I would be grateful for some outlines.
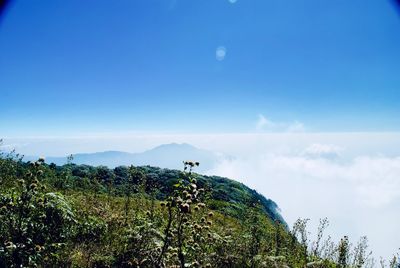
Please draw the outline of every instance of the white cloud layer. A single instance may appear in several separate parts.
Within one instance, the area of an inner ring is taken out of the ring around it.
[[[325,156],[337,151],[337,146],[319,144],[308,148],[304,151],[321,157],[312,157],[302,154],[292,154],[270,153],[224,161],[209,173],[237,179],[276,201],[282,210],[283,217],[291,224],[299,217],[307,217],[312,219],[316,225],[319,218],[328,217],[332,223],[336,240],[344,235],[348,235],[354,240],[363,235],[369,236],[376,257],[382,255],[386,257],[397,250],[400,236],[392,223],[400,222],[400,215],[396,212],[400,205],[400,157],[368,156],[359,156],[348,162],[342,162]],[[315,224],[312,229],[316,230]]]

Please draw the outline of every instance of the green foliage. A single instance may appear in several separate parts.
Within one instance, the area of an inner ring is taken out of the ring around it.
[[[63,167],[45,164],[43,158],[33,163],[25,163],[14,154],[2,154],[0,158],[0,267],[292,267],[296,268],[311,267],[329,268],[350,267],[370,267],[371,261],[367,241],[364,237],[353,247],[345,236],[337,245],[329,237],[325,239],[323,233],[328,225],[326,218],[321,221],[316,240],[312,241],[308,232],[306,219],[299,219],[290,231],[275,209],[276,204],[243,185],[225,178],[203,176],[192,172],[198,163],[189,161],[184,163],[184,172],[148,167],[118,167],[112,170],[105,167],[94,167],[69,163]],[[388,264],[390,268],[400,268],[397,255]]]
[[[45,261],[49,263],[57,263],[60,259],[60,253],[67,243],[68,238],[75,223],[75,216],[71,207],[66,201],[62,195],[50,192],[45,193],[45,187],[39,180],[44,173],[40,166],[44,161],[40,160],[34,163],[30,163],[31,167],[24,177],[20,178],[16,187],[12,188],[7,192],[1,194],[0,199],[0,229],[1,233],[0,244],[0,257],[3,263],[11,267],[30,266],[34,266]]]

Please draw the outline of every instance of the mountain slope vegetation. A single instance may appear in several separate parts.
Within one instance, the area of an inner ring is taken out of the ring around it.
[[[346,236],[336,244],[329,239],[323,240],[323,233],[328,221],[322,220],[317,239],[311,243],[306,228],[307,220],[298,220],[290,231],[276,210],[276,204],[240,183],[224,178],[203,176],[193,172],[199,163],[189,161],[184,163],[184,172],[150,167],[117,167],[113,169],[68,163],[63,166],[45,163],[44,159],[27,163],[15,154],[1,154],[0,162],[0,267],[333,267],[362,267],[370,265],[366,237],[362,239],[353,247]],[[394,258],[389,265],[393,268],[399,267],[398,259]]]

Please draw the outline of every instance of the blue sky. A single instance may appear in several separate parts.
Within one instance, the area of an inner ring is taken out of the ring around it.
[[[335,236],[349,235],[353,240],[367,234],[377,255],[387,256],[397,249],[400,199],[400,14],[391,0],[155,0],[84,1],[80,0],[17,0],[12,2],[0,23],[0,138],[5,138],[3,149],[16,148],[18,153],[46,156],[109,150],[139,152],[164,143],[187,142],[198,147],[233,156],[208,172],[239,180],[276,201],[282,209],[283,216],[292,224],[297,217],[310,217],[317,225],[319,217],[329,216]],[[384,230],[375,228],[383,218],[387,224]],[[338,155],[333,159],[325,158],[326,153]]]
[[[400,131],[400,15],[389,0],[298,0],[294,1],[260,0],[201,0],[145,0],[105,1],[20,1],[12,2],[0,24],[0,133],[5,136],[53,135],[122,131],[177,132],[189,133],[256,132],[260,114],[276,126],[288,126],[298,121],[306,131],[316,132],[371,131]],[[217,59],[216,52],[222,46],[225,50],[224,57]]]

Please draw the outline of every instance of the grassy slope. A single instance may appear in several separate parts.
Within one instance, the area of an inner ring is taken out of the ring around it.
[[[280,215],[276,213],[276,204],[240,183],[225,178],[204,176],[151,167],[121,167],[111,170],[104,167],[79,166],[71,164],[62,167],[40,163],[27,164],[12,157],[6,158],[2,156],[0,162],[0,266],[9,267],[24,266],[79,267],[178,267],[184,263],[186,267],[305,267],[362,267],[366,260],[366,249],[358,245],[352,249],[345,238],[337,244],[329,241],[321,241],[321,250],[315,250],[315,244],[307,240],[306,221],[299,221],[290,232],[285,224],[279,224]]]

